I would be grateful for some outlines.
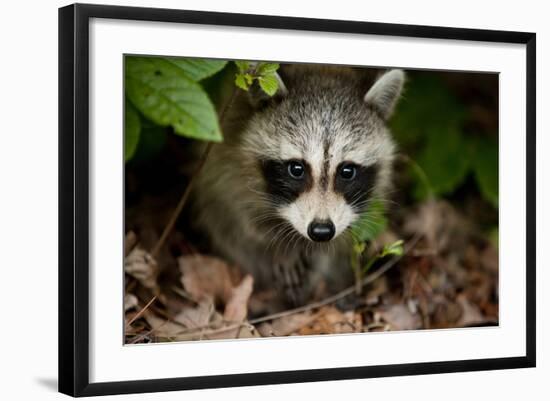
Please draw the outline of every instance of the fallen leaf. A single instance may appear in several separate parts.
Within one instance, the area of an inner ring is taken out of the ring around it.
[[[498,273],[499,261],[498,253],[498,249],[493,245],[489,245],[482,251],[481,256],[481,263],[483,267],[489,271],[493,272]]]
[[[125,312],[138,306],[138,300],[136,296],[132,294],[125,294],[124,299],[124,310]]]
[[[198,254],[192,254],[178,258],[179,267],[182,274],[181,280],[185,289],[195,301],[200,302],[208,300],[213,301],[220,301],[227,303],[232,293],[232,285],[228,265],[223,261],[217,258]]]
[[[273,336],[286,336],[296,332],[304,326],[311,323],[316,317],[309,312],[303,312],[281,317],[274,320],[270,323],[264,323],[258,326],[258,330],[264,337]]]
[[[457,324],[460,327],[476,325],[483,323],[487,320],[483,316],[478,306],[470,302],[464,294],[460,294],[457,298],[457,302],[458,302],[462,309],[462,314]]]
[[[225,325],[230,326],[241,323],[246,319],[248,308],[248,301],[253,290],[253,276],[247,275],[238,286],[232,289],[230,298],[226,304],[223,318],[225,322]],[[209,335],[209,338],[215,339],[236,338],[246,338],[259,336],[259,334],[255,333],[255,329],[252,325],[248,324],[245,326],[239,326],[232,329],[225,330],[217,334]]]
[[[147,322],[151,327],[151,334],[157,337],[163,337],[172,340],[178,340],[177,336],[186,330],[186,328],[179,324],[175,323],[163,318],[160,318],[154,314],[148,311],[146,311],[143,316]]]
[[[410,234],[422,234],[426,240],[429,249],[425,251],[441,252],[452,248],[461,251],[468,242],[469,226],[466,219],[448,202],[441,200],[428,200],[421,204],[416,213],[411,214],[404,224],[404,232]]]
[[[362,319],[360,315],[355,313],[352,311],[343,313],[333,306],[328,306],[320,309],[311,323],[303,327],[299,331],[300,335],[334,334],[360,332],[362,329]]]
[[[156,291],[158,288],[157,282],[158,268],[156,261],[148,252],[136,246],[125,259],[124,264],[124,268],[125,272],[135,278],[145,287]]]
[[[418,314],[413,314],[405,304],[396,304],[388,307],[383,307],[376,311],[375,321],[379,321],[382,320],[390,325],[392,330],[412,330],[422,328],[422,320]]]
[[[231,322],[241,322],[247,317],[248,301],[253,290],[253,276],[247,275],[238,286],[232,289],[231,296],[225,307],[224,316],[224,320]]]
[[[239,328],[239,330],[235,338],[257,338],[261,337],[260,333],[258,331],[254,326],[250,325],[246,325]]]
[[[199,303],[197,307],[186,307],[174,317],[174,320],[179,323],[190,329],[193,329],[206,326],[210,321],[215,311],[214,306],[211,302],[207,301],[203,301],[205,302]]]
[[[124,242],[124,253],[125,257],[129,255],[130,252],[134,247],[137,243],[137,238],[136,234],[132,231],[130,231],[126,234]]]
[[[257,326],[257,329],[259,333],[262,337],[272,337],[276,335],[270,322],[264,322]]]

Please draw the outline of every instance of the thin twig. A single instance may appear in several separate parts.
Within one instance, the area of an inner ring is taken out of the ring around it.
[[[198,165],[190,179],[186,188],[163,231],[159,239],[151,251],[151,255],[154,259],[158,254],[172,230],[188,199],[193,185],[200,173],[206,162],[214,143],[209,141],[202,155]],[[223,126],[223,122],[227,111],[233,103],[237,93],[237,87],[233,91],[229,100],[224,107],[220,114],[220,126]]]
[[[193,185],[201,171],[205,163],[214,143],[209,141],[202,155],[198,165],[194,173],[191,177],[185,190],[161,235],[151,252],[151,256],[155,259],[165,242],[168,236],[171,232],[189,197]]]
[[[153,333],[154,331],[159,329],[168,323],[168,320],[166,320],[158,326],[154,328],[152,328],[147,332],[135,337],[131,342],[130,340],[130,344],[134,344],[138,343]]]
[[[157,297],[156,295],[151,298],[151,300],[135,315],[134,316],[126,325],[128,327],[144,313],[156,299]]]
[[[248,321],[250,324],[254,324],[263,322],[286,316],[319,308],[333,303],[352,294],[356,291],[356,286],[354,285],[320,301],[296,308],[259,318]],[[417,235],[407,243],[402,256],[397,256],[389,260],[376,271],[363,278],[361,282],[361,287],[371,283],[380,277],[392,267],[406,254],[413,248],[420,239],[420,235]]]
[[[354,285],[320,301],[292,309],[268,315],[240,323],[230,325],[225,327],[208,330],[205,329],[213,328],[211,324],[198,327],[178,333],[179,334],[189,334],[196,335],[197,331],[206,330],[201,333],[203,335],[214,335],[239,328],[277,319],[283,317],[316,309],[332,304],[354,293],[356,289]],[[417,234],[406,244],[402,256],[396,256],[388,261],[376,271],[363,278],[361,282],[361,287],[373,282],[384,274],[409,252],[417,243],[421,239],[421,234]]]

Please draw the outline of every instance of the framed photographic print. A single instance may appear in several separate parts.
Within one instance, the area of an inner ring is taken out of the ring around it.
[[[82,396],[530,367],[535,366],[535,34],[531,33],[223,13],[77,4],[59,9],[59,391],[74,396]]]

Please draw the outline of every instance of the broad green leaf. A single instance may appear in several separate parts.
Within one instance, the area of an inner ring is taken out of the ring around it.
[[[124,131],[125,145],[125,162],[128,162],[133,156],[136,150],[139,140],[141,128],[141,124],[139,115],[135,109],[127,99],[125,105],[125,127]]]
[[[482,137],[476,142],[476,150],[473,159],[475,176],[481,192],[484,198],[493,204],[494,207],[498,208],[499,198],[499,182],[498,145],[495,141]]]
[[[272,75],[261,76],[258,78],[259,84],[261,88],[264,92],[270,96],[274,96],[277,91],[278,87],[278,81],[274,74],[270,74]]]
[[[243,73],[250,69],[250,65],[251,65],[249,61],[234,61],[234,62],[237,67],[239,71],[239,72]]]
[[[204,59],[182,58],[167,58],[165,59],[182,69],[189,78],[194,81],[199,81],[213,75],[223,69],[227,63],[227,61],[221,60]]]
[[[433,127],[434,131],[428,133],[427,143],[417,158],[417,162],[425,173],[431,188],[435,195],[442,195],[451,193],[463,182],[469,170],[470,164],[470,160],[469,147],[462,134],[456,127],[450,126],[438,128]],[[415,192],[419,198],[424,198],[428,195],[424,184],[419,183]]]
[[[256,74],[260,76],[265,76],[274,74],[279,68],[279,64],[277,63],[260,63],[256,69]]]
[[[125,76],[126,94],[139,111],[153,122],[162,126],[172,125],[177,134],[202,140],[221,141],[222,137],[218,123],[218,119],[215,109],[207,95],[199,84],[191,80],[182,69],[163,58],[126,57]]]
[[[388,222],[387,218],[385,216],[385,207],[383,202],[374,198],[367,207],[367,209],[351,227],[351,232],[355,240],[360,243],[373,240],[386,229]]]
[[[404,96],[399,102],[390,124],[394,134],[400,144],[407,147],[421,145],[426,137],[446,129],[460,130],[466,115],[464,107],[447,88],[442,80],[433,75],[420,75],[412,75],[405,88]]]
[[[468,125],[468,112],[465,106],[448,88],[443,80],[433,74],[411,73],[403,98],[399,103],[390,125],[400,146],[416,163],[418,168],[411,168],[414,179],[414,195],[419,199],[427,197],[430,188],[435,196],[449,195],[465,182],[466,177],[472,172],[476,181],[482,195],[496,207],[498,207],[498,144],[487,137],[478,135],[470,135],[465,132]]]
[[[238,73],[235,77],[235,85],[240,88],[246,91],[248,91],[249,87],[249,85],[246,79],[244,74]]]

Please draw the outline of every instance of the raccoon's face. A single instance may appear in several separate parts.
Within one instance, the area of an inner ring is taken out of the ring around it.
[[[315,242],[331,241],[351,226],[368,207],[370,200],[382,194],[389,184],[394,146],[385,124],[402,89],[404,78],[403,71],[391,70],[382,76],[366,94],[360,92],[350,76],[316,74],[308,71],[294,82],[294,86],[283,87],[282,99],[263,110],[250,122],[246,144],[248,150],[254,149],[265,193],[277,215],[304,237]]]

